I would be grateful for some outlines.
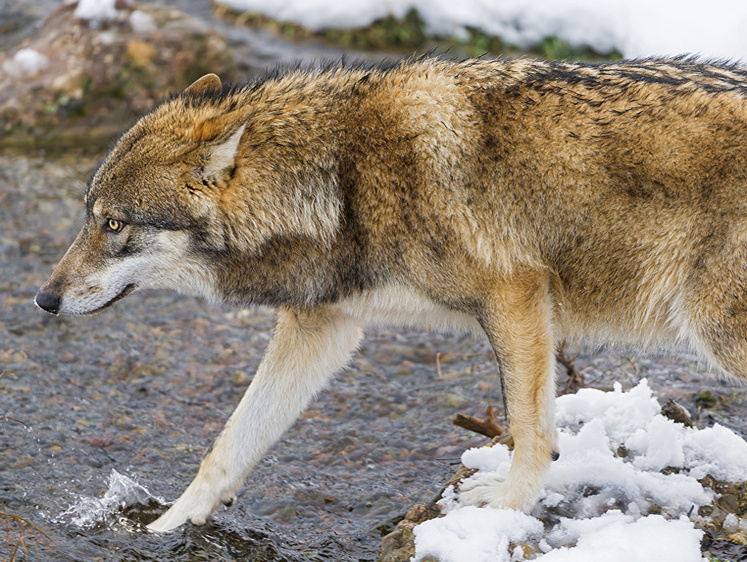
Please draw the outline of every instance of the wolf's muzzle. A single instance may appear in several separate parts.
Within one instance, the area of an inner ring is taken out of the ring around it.
[[[34,300],[35,304],[40,308],[52,314],[58,314],[62,300],[60,295],[56,294],[39,291]]]

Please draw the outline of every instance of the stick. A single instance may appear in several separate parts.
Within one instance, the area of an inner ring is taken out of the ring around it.
[[[564,341],[559,344],[556,355],[557,359],[565,368],[568,375],[568,379],[561,393],[559,394],[568,394],[577,390],[585,386],[585,381],[583,375],[578,370],[573,359],[567,358],[564,353],[565,341]]]
[[[463,428],[486,436],[492,438],[502,435],[505,430],[497,424],[495,420],[495,414],[493,406],[488,406],[486,414],[486,419],[483,420],[475,417],[458,413],[453,421],[453,424]]]

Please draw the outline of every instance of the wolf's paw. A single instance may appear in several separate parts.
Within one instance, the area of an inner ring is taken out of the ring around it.
[[[147,525],[147,529],[150,531],[163,533],[172,531],[183,524],[186,523],[189,518],[186,514],[175,511],[173,506],[157,519],[151,523]]]
[[[537,498],[523,490],[511,485],[504,479],[492,476],[484,476],[479,478],[467,480],[460,485],[459,502],[464,505],[485,506],[496,508],[508,508],[526,512],[530,510],[536,502]]]
[[[196,525],[204,525],[211,515],[220,505],[229,503],[229,498],[224,501],[216,498],[203,498],[203,501],[196,500],[188,488],[187,492],[162,515],[156,520],[147,526],[148,530],[159,532],[170,532],[188,521]]]
[[[228,508],[232,507],[236,500],[236,495],[234,495],[229,498],[222,501],[223,506],[227,508]]]
[[[189,521],[197,525],[201,525],[205,523],[211,514],[211,510],[189,508],[183,504],[181,506],[178,501],[166,511],[166,512],[153,522],[147,525],[148,530],[158,532],[169,532]]]

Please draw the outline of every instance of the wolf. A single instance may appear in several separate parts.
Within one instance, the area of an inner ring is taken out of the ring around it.
[[[591,338],[642,344],[688,344],[725,372],[747,379],[747,69],[683,58],[590,64],[517,59],[455,61],[430,57],[380,65],[342,64],[289,68],[241,85],[227,85],[211,73],[163,101],[125,132],[90,178],[85,195],[86,218],[79,235],[36,296],[36,305],[53,314],[87,314],[109,307],[142,287],[167,288],[240,307],[261,304],[278,308],[275,330],[250,386],[181,497],[149,529],[166,532],[188,521],[201,525],[222,504],[231,502],[249,471],[356,350],[364,327],[373,323],[468,331],[488,339],[498,362],[510,432],[516,445],[506,479],[484,478],[462,484],[459,498],[465,504],[530,510],[542,492],[545,472],[558,452],[553,410],[556,339]]]

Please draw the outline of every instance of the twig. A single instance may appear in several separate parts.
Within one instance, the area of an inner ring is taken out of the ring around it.
[[[495,420],[495,414],[493,406],[488,406],[486,414],[486,419],[483,420],[475,417],[458,413],[454,419],[453,424],[463,428],[486,436],[492,438],[502,435],[505,430],[497,424]]]
[[[17,419],[13,417],[6,415],[0,415],[0,419],[3,419],[16,422],[19,423],[25,427],[28,427],[28,425],[20,420]],[[2,371],[4,372],[0,372],[0,378],[1,378],[7,374],[7,371]]]
[[[25,427],[29,427],[26,423],[13,417],[6,415],[0,415],[0,419],[16,422],[24,426]]]
[[[575,360],[566,356],[564,352],[565,345],[565,341],[562,341],[558,346],[556,355],[558,362],[564,366],[568,374],[568,378],[564,387],[560,394],[565,394],[574,393],[585,386],[585,382],[583,374],[579,372],[575,364]]]

